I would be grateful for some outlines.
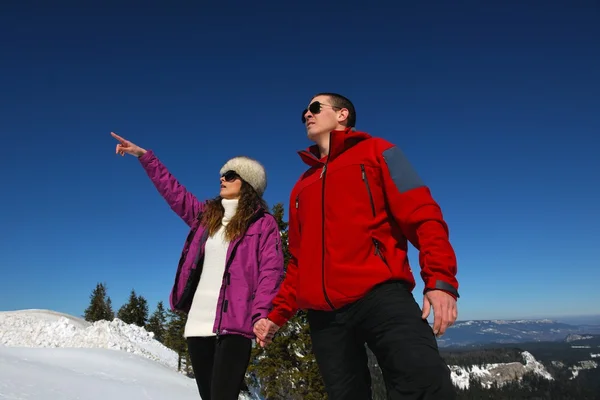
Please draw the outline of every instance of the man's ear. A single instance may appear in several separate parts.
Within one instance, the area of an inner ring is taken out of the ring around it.
[[[344,108],[342,108],[339,112],[338,117],[338,121],[341,125],[342,124],[347,121],[349,117],[349,113],[348,109]]]

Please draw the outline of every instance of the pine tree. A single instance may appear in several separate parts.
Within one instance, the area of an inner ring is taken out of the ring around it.
[[[106,314],[107,320],[112,321],[115,317],[115,315],[112,306],[112,301],[110,297],[107,297],[106,304],[106,310],[107,308]]]
[[[282,249],[284,256],[284,264],[286,268],[290,258],[290,256],[288,249],[288,223],[283,220],[284,214],[284,207],[282,203],[278,203],[273,206],[272,210],[272,214],[277,221],[280,233],[281,233]]]
[[[154,333],[154,337],[158,342],[164,343],[166,329],[167,319],[166,312],[163,305],[163,301],[159,301],[156,309],[151,316],[148,321],[146,325],[146,330]]]
[[[186,372],[189,374],[191,370],[191,364],[189,360],[187,345],[184,335],[185,325],[187,321],[187,314],[170,310],[167,311],[168,318],[164,338],[164,345],[172,349],[179,355],[178,370],[180,371],[185,367]]]
[[[300,311],[281,328],[272,343],[264,348],[257,346],[252,351],[252,361],[249,367],[247,377],[250,382],[259,382],[262,394],[267,399],[299,399],[314,400],[327,398],[320,372],[313,356],[308,323],[304,312]],[[285,264],[286,268],[289,260],[287,223],[283,221],[283,205],[279,203],[273,206],[272,213],[277,220],[281,232]]]
[[[134,324],[141,327],[145,327],[147,323],[149,310],[147,300],[142,296],[138,294],[136,301]]]
[[[90,305],[84,310],[84,318],[86,321],[93,322],[101,320],[106,320],[110,321],[114,318],[114,314],[112,311],[110,297],[107,297],[107,288],[105,283],[98,283],[90,296]]]
[[[130,295],[128,302],[121,307],[118,312],[117,317],[124,322],[130,324],[134,324],[141,327],[145,327],[148,316],[148,306],[145,298],[137,295],[134,289],[132,289]]]

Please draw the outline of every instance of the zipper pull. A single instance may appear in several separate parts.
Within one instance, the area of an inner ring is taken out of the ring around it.
[[[320,178],[322,178],[326,171],[327,164],[325,164],[322,169],[320,176]]]
[[[295,208],[298,209],[299,203],[299,196],[297,196],[295,202]]]

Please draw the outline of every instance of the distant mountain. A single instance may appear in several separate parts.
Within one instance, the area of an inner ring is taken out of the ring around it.
[[[574,325],[600,325],[600,313],[595,315],[588,315],[568,316],[556,317],[551,319],[561,322]]]
[[[600,325],[578,325],[563,323],[548,319],[539,320],[479,320],[459,321],[449,328],[444,335],[437,340],[440,347],[457,346],[475,346],[483,344],[500,343],[514,343],[564,340],[570,335],[600,334]]]

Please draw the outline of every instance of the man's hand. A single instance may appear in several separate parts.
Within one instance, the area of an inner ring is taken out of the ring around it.
[[[259,320],[254,324],[253,332],[256,336],[258,345],[259,344],[262,348],[271,343],[275,334],[275,333],[281,328],[267,318],[263,318]]]
[[[437,337],[441,337],[449,326],[453,325],[457,318],[457,311],[456,300],[449,294],[441,290],[430,290],[425,293],[423,301],[423,307],[422,318],[427,320],[432,306],[434,310],[434,320],[433,329],[434,333]]]

